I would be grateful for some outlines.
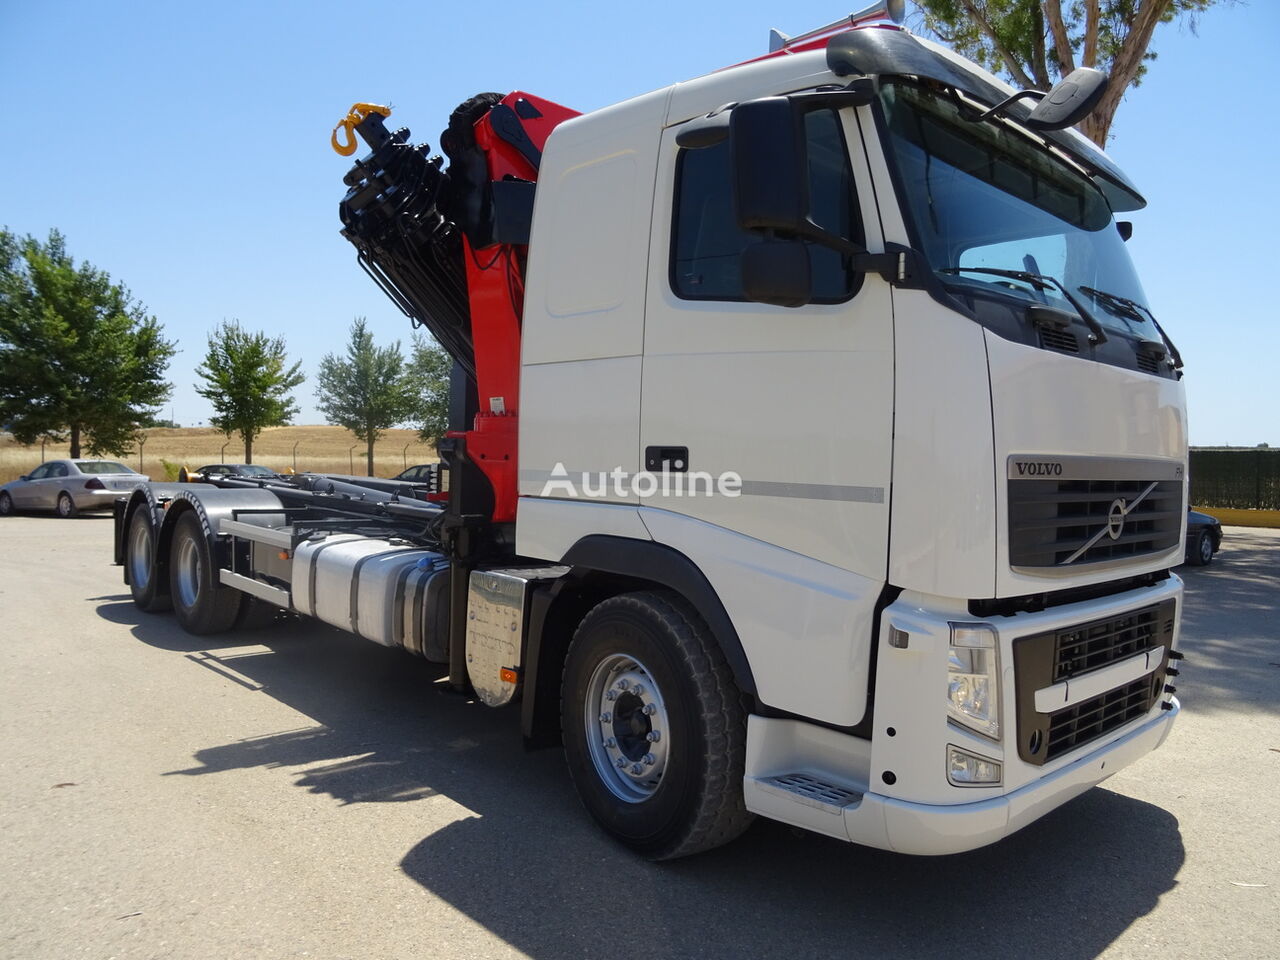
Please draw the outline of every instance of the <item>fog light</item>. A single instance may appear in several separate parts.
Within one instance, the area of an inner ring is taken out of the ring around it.
[[[947,746],[947,776],[950,783],[957,786],[986,786],[999,785],[1002,780],[1002,764],[998,762],[973,754],[952,745]]]

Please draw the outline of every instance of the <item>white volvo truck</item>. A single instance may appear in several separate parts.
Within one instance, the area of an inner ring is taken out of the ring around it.
[[[371,150],[347,172],[340,217],[364,270],[454,355],[452,431],[441,443],[441,482],[427,488],[335,477],[146,486],[116,505],[116,559],[143,610],[169,609],[195,634],[231,629],[253,609],[280,607],[447,665],[451,684],[491,707],[515,702],[530,745],[562,744],[585,809],[615,838],[653,859],[687,855],[733,839],[756,814],[857,843],[920,855],[965,851],[1010,835],[1160,745],[1179,711],[1172,689],[1181,606],[1187,446],[1180,358],[1147,306],[1115,216],[1145,203],[1122,171],[1072,129],[1099,95],[1101,76],[1082,70],[1045,95],[1016,93],[973,64],[870,13],[791,41],[758,59],[582,116],[527,93],[483,94],[460,105],[440,141],[448,161],[384,125],[385,109],[362,103],[335,129],[334,146],[349,155],[359,134]]]

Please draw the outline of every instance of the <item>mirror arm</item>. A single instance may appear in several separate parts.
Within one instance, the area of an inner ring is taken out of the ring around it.
[[[836,251],[848,261],[855,272],[864,273],[876,273],[889,283],[900,288],[919,289],[924,288],[923,273],[919,267],[919,258],[917,253],[909,247],[894,243],[886,243],[884,253],[871,253],[865,247],[824,229],[808,219],[798,230],[788,232],[798,239],[807,240]]]
[[[1031,89],[1020,91],[1008,97],[977,116],[971,118],[965,117],[973,122],[982,122],[1002,113],[1014,103],[1026,98],[1042,99],[1046,96],[1045,92]]]

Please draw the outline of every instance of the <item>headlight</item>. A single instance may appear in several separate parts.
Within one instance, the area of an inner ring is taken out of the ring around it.
[[[951,623],[947,697],[948,714],[955,722],[997,741],[1000,736],[1000,677],[996,630],[988,624]]]
[[[980,786],[999,785],[1002,778],[1002,765],[998,762],[968,752],[952,745],[947,746],[947,776],[950,783],[957,786]]]

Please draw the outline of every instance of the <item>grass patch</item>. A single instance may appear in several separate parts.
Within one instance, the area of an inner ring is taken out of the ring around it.
[[[365,475],[365,445],[341,427],[324,425],[267,428],[254,443],[254,462],[281,471],[294,464],[294,446],[296,442],[297,471]],[[207,428],[155,428],[144,431],[146,439],[142,449],[141,471],[155,480],[166,479],[165,461],[194,468],[214,462],[243,462],[243,444],[237,436],[229,441],[219,430]],[[422,443],[414,429],[388,430],[375,446],[374,474],[381,477],[395,476],[407,465],[437,461],[434,444]],[[21,446],[8,434],[0,435],[0,484],[31,472],[41,461],[41,445]],[[44,459],[68,458],[68,445],[46,444]],[[139,456],[136,447],[133,453],[117,459],[134,469],[139,469]],[[225,458],[220,452],[225,442]]]
[[[1222,524],[1226,525],[1280,529],[1280,510],[1266,510],[1238,509],[1207,507],[1193,507],[1197,511],[1217,518]]]

